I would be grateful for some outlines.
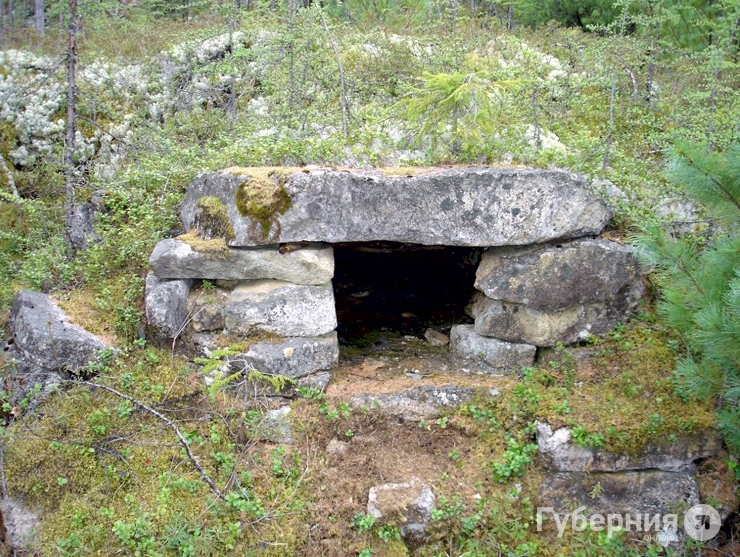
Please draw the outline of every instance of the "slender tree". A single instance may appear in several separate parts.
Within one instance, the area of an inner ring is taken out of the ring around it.
[[[74,209],[75,195],[74,175],[75,167],[76,105],[76,76],[77,54],[77,35],[78,25],[77,0],[69,0],[69,17],[67,63],[67,83],[68,87],[67,102],[66,148],[64,158],[65,188],[65,209],[67,238],[71,247],[71,235],[72,217]]]
[[[45,4],[44,0],[35,0],[35,27],[40,36],[45,36]]]

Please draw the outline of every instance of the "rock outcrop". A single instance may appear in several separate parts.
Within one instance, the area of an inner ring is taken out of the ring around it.
[[[672,441],[657,445],[649,445],[639,454],[624,454],[614,453],[597,448],[580,446],[572,442],[569,428],[560,428],[554,431],[549,425],[543,422],[538,422],[536,428],[539,456],[546,468],[557,471],[568,472],[590,471],[595,472],[614,472],[653,469],[671,472],[693,470],[695,461],[718,455],[723,447],[722,440],[718,433],[712,430],[686,433]]]

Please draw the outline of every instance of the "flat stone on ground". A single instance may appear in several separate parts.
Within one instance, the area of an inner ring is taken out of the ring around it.
[[[332,332],[320,337],[304,337],[290,338],[277,342],[260,342],[250,345],[248,352],[235,358],[239,366],[252,366],[260,372],[272,375],[281,375],[296,379],[313,374],[318,371],[331,369],[337,364],[339,355],[338,342],[336,332]]]
[[[634,455],[614,453],[595,448],[579,446],[571,441],[569,428],[560,428],[554,431],[545,422],[538,422],[536,428],[539,457],[545,466],[552,470],[578,472],[588,471],[597,472],[610,472],[647,469],[656,469],[666,471],[680,471],[693,469],[694,461],[718,455],[722,449],[722,439],[716,431],[704,431],[692,432],[681,435],[674,441],[664,443],[660,445],[649,445],[642,454]]]
[[[395,393],[375,394],[363,394],[352,397],[350,403],[354,408],[380,413],[410,421],[437,418],[446,410],[453,409],[472,399],[480,390],[471,387],[445,386],[438,386],[427,385]]]

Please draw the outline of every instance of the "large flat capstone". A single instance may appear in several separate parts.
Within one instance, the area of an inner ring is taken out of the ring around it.
[[[318,241],[331,243],[371,241],[392,241],[430,245],[487,246],[525,245],[598,234],[610,220],[611,214],[605,203],[585,190],[586,179],[562,170],[479,168],[472,169],[430,170],[415,176],[386,176],[380,173],[318,170],[273,179],[274,184],[265,186],[280,192],[269,199],[276,200],[273,214],[268,206],[259,219],[241,216],[235,201],[239,190],[241,201],[252,199],[249,184],[258,182],[247,169],[234,169],[199,176],[190,186],[182,204],[182,221],[189,231],[193,226],[201,198],[219,198],[224,204],[234,232],[227,242],[233,246],[251,246],[282,242]]]
[[[334,270],[333,248],[318,244],[300,246],[294,250],[281,253],[277,246],[260,248],[231,248],[222,255],[216,256],[196,251],[186,242],[174,239],[167,239],[159,242],[150,257],[149,262],[153,272],[159,279],[175,279],[242,280],[273,279],[291,282],[298,284],[326,284],[333,278]]]

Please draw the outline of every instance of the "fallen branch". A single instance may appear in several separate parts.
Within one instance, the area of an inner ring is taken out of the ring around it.
[[[225,496],[206,472],[190,449],[190,445],[174,422],[153,408],[134,398],[106,385],[85,381],[84,384],[92,388],[100,388],[130,402],[145,411],[156,417],[165,423],[173,431],[184,448],[191,463],[203,480],[210,488],[213,493],[220,499],[225,500]]]

